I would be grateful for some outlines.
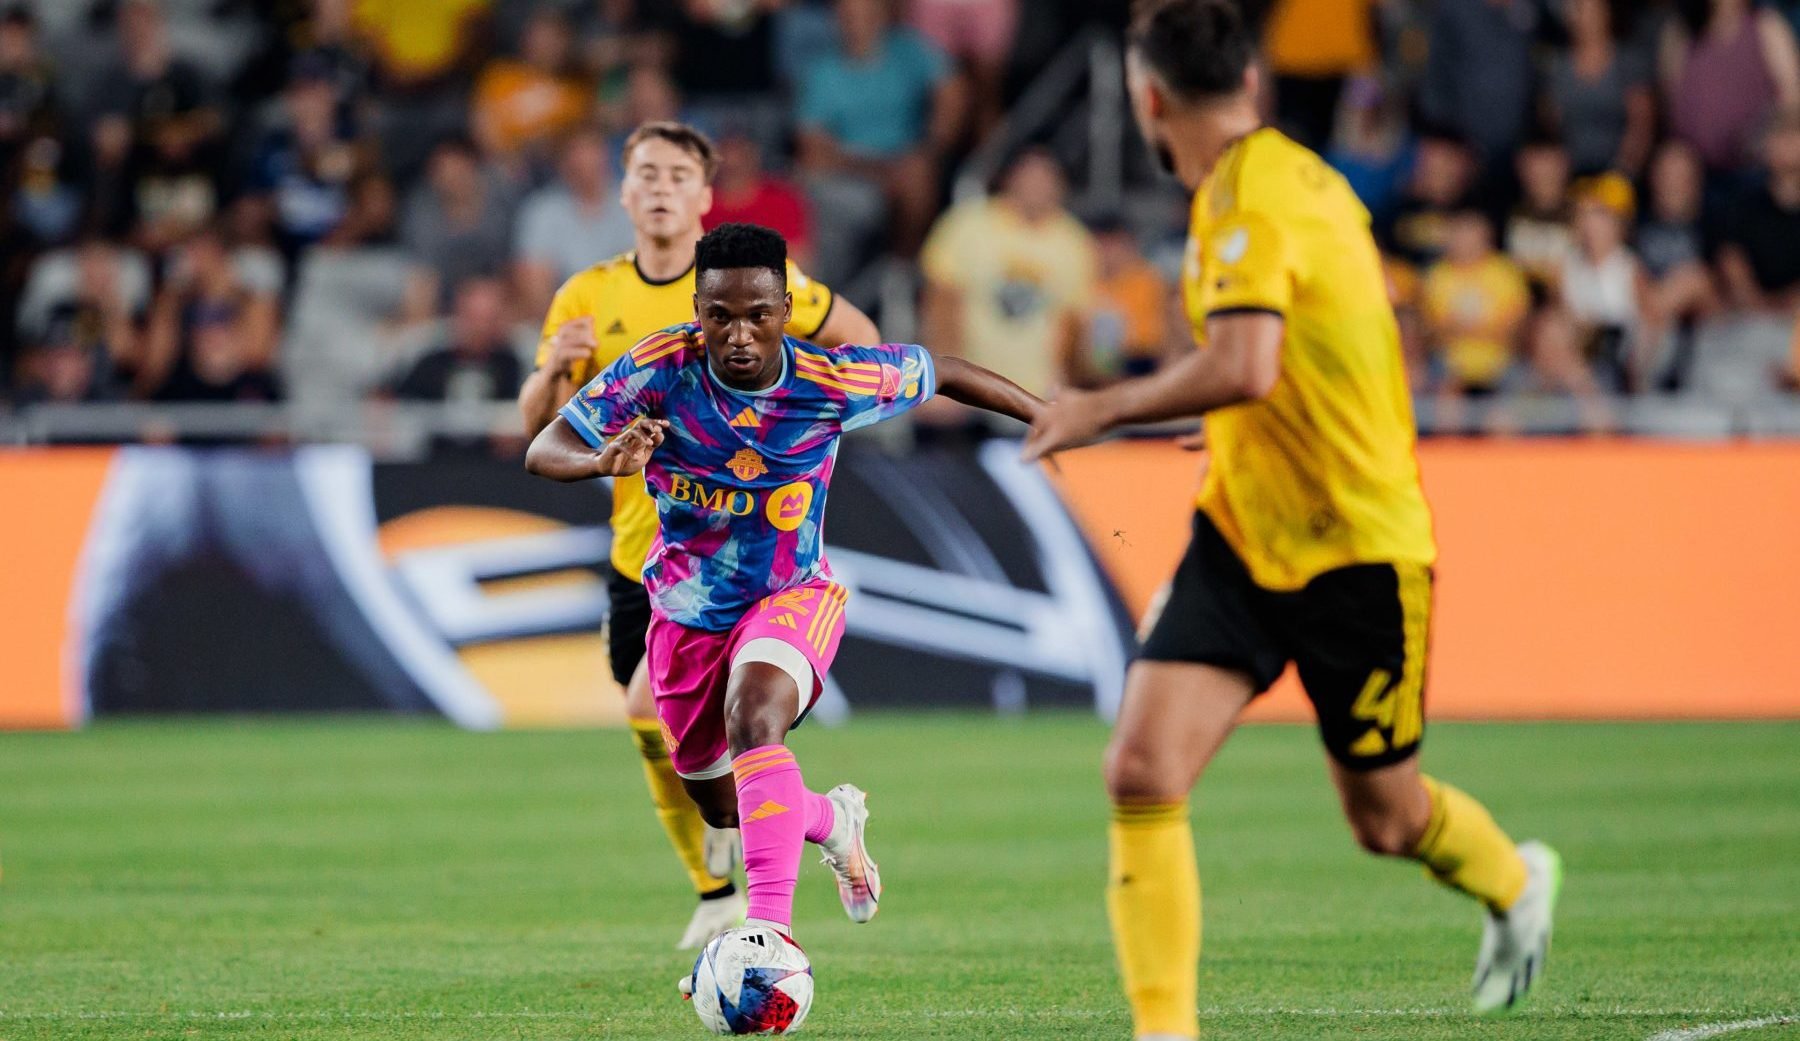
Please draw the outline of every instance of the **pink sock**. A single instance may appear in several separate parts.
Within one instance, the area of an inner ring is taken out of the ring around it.
[[[739,818],[748,888],[747,917],[789,925],[803,841],[821,841],[830,834],[835,815],[829,800],[805,788],[800,769],[791,751],[782,745],[767,745],[748,750],[733,760],[738,798]]]

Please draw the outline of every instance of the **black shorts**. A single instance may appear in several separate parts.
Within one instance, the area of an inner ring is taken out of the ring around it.
[[[1142,660],[1200,663],[1248,673],[1257,695],[1269,688],[1292,661],[1316,713],[1320,734],[1330,755],[1348,768],[1365,770],[1401,761],[1415,753],[1422,739],[1424,683],[1432,589],[1429,568],[1416,564],[1362,564],[1326,571],[1295,592],[1270,591],[1255,584],[1247,569],[1204,512],[1196,512],[1191,543],[1138,655]]]
[[[643,584],[608,569],[607,588],[610,605],[607,627],[608,647],[612,675],[621,686],[627,685],[646,652],[647,629],[650,619],[650,604],[647,592]]]

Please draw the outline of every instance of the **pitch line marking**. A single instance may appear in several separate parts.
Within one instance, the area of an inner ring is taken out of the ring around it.
[[[1666,1030],[1651,1036],[1647,1041],[1699,1041],[1725,1034],[1758,1029],[1766,1027],[1800,1023],[1800,1015],[1780,1015],[1724,1023],[1706,1024],[1694,1027]]]

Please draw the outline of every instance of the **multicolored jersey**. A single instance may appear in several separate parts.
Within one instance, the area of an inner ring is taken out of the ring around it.
[[[539,368],[549,361],[551,343],[559,327],[570,320],[587,316],[593,320],[596,345],[589,360],[572,375],[584,383],[649,335],[692,317],[696,278],[693,266],[669,281],[652,281],[638,268],[636,252],[628,252],[601,262],[571,277],[556,293],[546,317],[536,359]],[[614,480],[612,494],[612,566],[619,575],[638,581],[657,528],[656,514],[639,475]],[[786,332],[810,339],[825,326],[836,300],[830,288],[809,278],[790,260],[786,268],[787,287],[793,298],[793,310]]]
[[[698,325],[689,323],[646,338],[589,383],[559,413],[596,449],[641,416],[667,419],[671,426],[643,472],[657,511],[659,529],[642,574],[656,613],[691,629],[729,630],[760,598],[829,574],[821,525],[840,434],[899,414],[928,400],[936,391],[935,365],[926,349],[912,345],[846,346],[829,349],[784,336],[781,378],[766,391],[748,392],[728,388],[710,369]]]

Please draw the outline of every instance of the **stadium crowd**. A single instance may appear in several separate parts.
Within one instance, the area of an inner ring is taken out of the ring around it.
[[[1068,155],[1025,141],[987,196],[947,205],[956,166],[993,133],[1031,74],[1084,24],[1121,25],[1126,0],[282,0],[16,0],[0,9],[0,392],[13,405],[99,401],[508,400],[516,390],[550,295],[566,276],[633,243],[617,198],[619,143],[642,120],[682,118],[714,135],[721,157],[710,225],[747,219],[781,230],[808,271],[853,296],[895,335],[965,354],[1039,392],[1147,371],[1191,343],[1178,295],[1186,203],[1172,187],[1139,177],[1154,205],[1091,210]],[[1740,0],[1250,0],[1262,27],[1270,119],[1326,156],[1365,200],[1386,253],[1415,391],[1444,417],[1475,413],[1490,430],[1507,427],[1505,402],[1533,392],[1575,401],[1594,427],[1621,394],[1774,397],[1800,386],[1800,102],[1799,3]],[[894,279],[917,290],[917,316],[880,313]]]

